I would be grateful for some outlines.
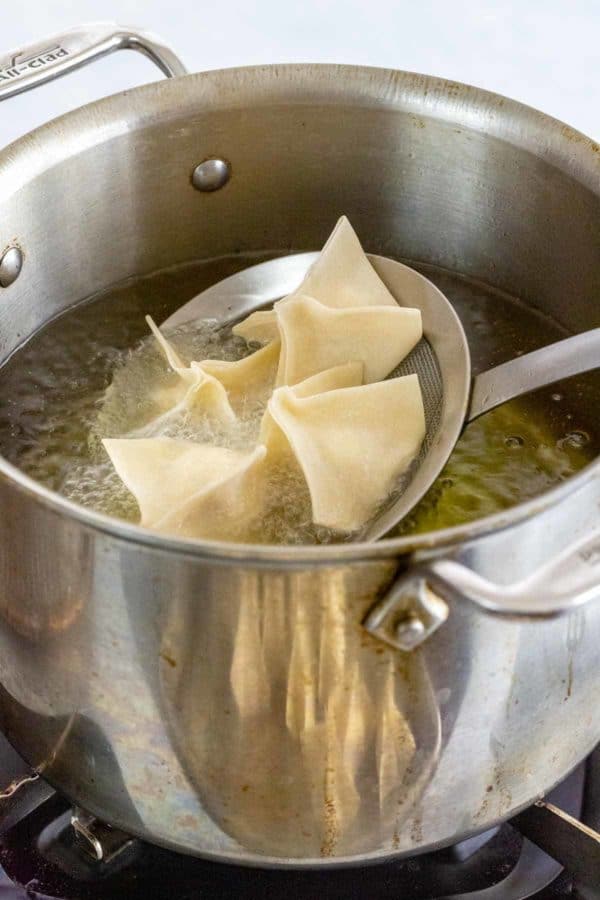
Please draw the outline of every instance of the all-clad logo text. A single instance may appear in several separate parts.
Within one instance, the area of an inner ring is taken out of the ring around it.
[[[61,58],[69,55],[69,51],[60,45],[56,45],[26,58],[22,59],[20,53],[13,56],[8,65],[0,65],[0,83],[13,79],[18,78],[26,73],[34,71],[54,62]]]

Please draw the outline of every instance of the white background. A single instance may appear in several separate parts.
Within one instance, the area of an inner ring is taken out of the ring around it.
[[[190,71],[267,62],[311,61],[367,64],[419,71],[471,83],[514,97],[564,120],[597,140],[600,136],[600,0],[480,0],[266,0],[121,0],[6,0],[2,5],[0,51],[23,47],[26,43],[87,21],[113,20],[123,24],[136,24],[156,32],[175,48]],[[119,53],[43,88],[0,104],[0,147],[57,114],[99,97],[158,77],[151,63],[136,53]]]

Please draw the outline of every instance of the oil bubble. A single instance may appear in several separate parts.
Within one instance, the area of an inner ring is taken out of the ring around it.
[[[505,446],[510,449],[517,449],[524,446],[525,442],[521,436],[517,435],[507,435],[504,440]]]
[[[560,439],[557,443],[557,447],[562,450],[567,449],[580,449],[586,446],[590,440],[590,435],[586,432],[582,430],[575,430],[568,433],[565,437]]]

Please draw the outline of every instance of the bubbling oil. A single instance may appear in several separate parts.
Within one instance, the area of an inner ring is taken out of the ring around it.
[[[28,475],[83,506],[136,523],[140,517],[136,501],[120,481],[101,443],[102,438],[136,434],[152,435],[156,417],[155,388],[173,385],[178,377],[171,373],[153,338],[147,336],[146,313],[161,321],[197,292],[242,267],[262,260],[239,257],[189,265],[125,283],[79,306],[41,330],[0,369],[0,452]],[[553,391],[537,392],[534,398],[505,404],[467,427],[446,467],[426,497],[394,531],[394,535],[424,532],[463,523],[502,510],[540,493],[578,471],[598,452],[598,436],[580,414],[581,396],[592,389],[589,381],[572,379]],[[482,369],[561,337],[558,326],[515,301],[485,287],[427,268],[426,273],[455,304],[467,332],[476,367]],[[309,493],[300,472],[274,472],[269,485],[266,510],[245,539],[266,543],[304,544],[337,541],[341,537],[312,524]],[[243,410],[235,427],[220,432],[208,418],[183,414],[158,433],[242,449],[255,444],[267,397]],[[178,330],[169,336],[184,359],[239,359],[253,351],[243,340],[216,331],[210,322]]]
[[[112,380],[97,405],[96,412],[89,424],[89,459],[68,471],[61,488],[62,493],[75,502],[132,521],[138,521],[138,505],[113,470],[102,444],[103,438],[138,437],[164,437],[210,444],[236,450],[247,450],[255,447],[269,395],[255,397],[241,405],[234,423],[219,423],[199,410],[182,409],[166,416],[156,397],[178,385],[178,377],[169,367],[154,337],[150,336],[140,342],[134,350],[126,353],[114,369]],[[299,469],[274,467],[269,473],[260,513],[254,520],[244,524],[242,534],[245,541],[271,543],[323,543],[335,539],[335,533],[313,524],[309,491]],[[214,322],[202,321],[170,331],[167,336],[180,357],[188,361],[215,358],[232,361],[241,359],[258,348],[226,331],[217,330]],[[232,532],[231,539],[239,536]]]

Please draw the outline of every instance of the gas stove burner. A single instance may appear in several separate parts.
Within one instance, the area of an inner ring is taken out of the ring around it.
[[[508,823],[435,853],[359,868],[316,870],[261,870],[228,865],[187,857],[147,844],[106,825],[80,810],[74,809],[40,778],[31,778],[25,765],[0,735],[0,774],[6,784],[14,783],[0,798],[0,900],[148,900],[232,900],[278,900],[285,895],[297,900],[340,900],[348,897],[375,900],[510,900],[571,898],[575,900],[600,900],[600,842],[592,827],[600,825],[600,747],[540,805],[533,806]],[[537,847],[533,840],[553,851],[556,859]],[[588,828],[575,821],[580,818],[589,824]]]

